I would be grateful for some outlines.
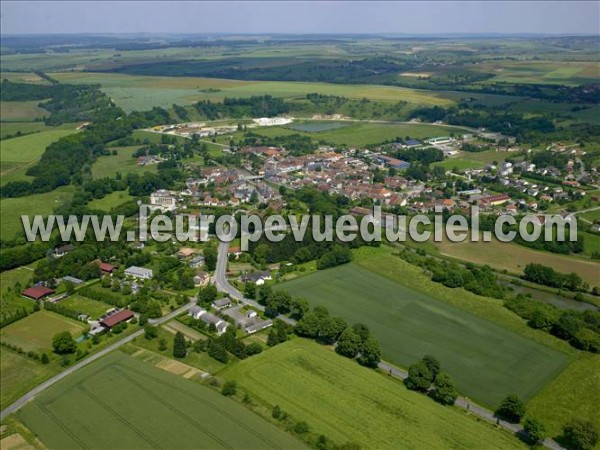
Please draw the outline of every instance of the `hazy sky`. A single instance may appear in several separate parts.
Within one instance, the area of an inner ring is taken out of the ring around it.
[[[388,33],[432,34],[439,33],[575,33],[600,34],[600,2],[535,1],[527,2],[507,1],[423,2],[347,2],[341,1],[319,2],[268,1],[264,2],[211,2],[109,1],[105,2],[87,1],[41,1],[1,0],[1,29],[3,34],[36,33],[132,33],[140,32],[175,33]]]

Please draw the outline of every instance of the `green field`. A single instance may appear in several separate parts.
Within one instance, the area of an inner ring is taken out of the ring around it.
[[[3,122],[14,122],[25,121],[23,122],[31,121],[42,118],[49,115],[49,112],[38,106],[38,105],[44,101],[35,100],[33,101],[4,101],[0,102],[0,120]]]
[[[4,409],[6,407],[54,373],[57,369],[52,365],[44,365],[3,347],[0,353],[0,408]]]
[[[305,420],[315,433],[323,434],[338,444],[353,442],[364,448],[390,449],[411,448],[439,449],[444,448],[518,448],[522,446],[516,438],[487,424],[480,422],[456,409],[439,406],[425,396],[409,391],[400,383],[338,355],[327,348],[313,342],[301,339],[294,339],[244,361],[226,370],[222,375],[227,379],[235,379],[252,397],[261,399],[271,407],[278,405],[297,421]]]
[[[97,319],[101,316],[108,310],[112,308],[112,306],[105,303],[87,298],[77,294],[74,294],[60,301],[60,305],[67,307],[80,313],[86,314],[95,319]]]
[[[550,436],[557,437],[562,433],[562,427],[576,417],[592,421],[600,426],[600,380],[600,355],[582,354],[579,359],[571,363],[567,369],[554,380],[542,389],[538,395],[528,404],[528,414],[543,421],[548,430]],[[600,448],[599,444],[596,448]]]
[[[39,311],[28,316],[3,328],[0,332],[0,337],[3,341],[21,347],[26,351],[30,350],[52,352],[52,338],[57,333],[65,331],[69,331],[75,337],[79,336],[84,328],[83,324],[48,311]]]
[[[122,353],[113,353],[82,369],[53,386],[27,405],[18,413],[18,417],[48,448],[203,448],[207,449],[228,448],[303,448],[300,442],[252,413],[237,403],[212,390],[129,357]]]
[[[0,122],[0,139],[3,139],[7,136],[14,136],[17,132],[21,132],[22,134],[26,134],[38,132],[46,130],[52,130],[54,127],[48,127],[42,122]]]
[[[97,209],[102,210],[108,212],[113,208],[118,206],[134,198],[124,191],[117,191],[111,193],[100,199],[95,199],[88,203],[87,206],[92,209]]]
[[[131,146],[129,147],[119,147],[111,148],[111,151],[115,150],[118,155],[107,155],[101,156],[92,164],[92,174],[94,178],[102,178],[107,177],[114,178],[116,173],[118,172],[124,175],[131,173],[141,173],[147,171],[151,171],[155,172],[157,169],[157,165],[141,166],[137,166],[137,159],[131,156],[140,146]]]
[[[450,171],[457,167],[460,170],[473,169],[485,167],[483,163],[466,159],[458,158],[448,158],[443,161],[437,162],[432,164],[432,166],[439,166],[443,168],[448,171]]]
[[[293,295],[306,297],[312,305],[326,306],[334,315],[339,315],[351,323],[360,322],[366,324],[381,343],[385,360],[407,367],[428,353],[440,360],[441,364],[456,380],[459,391],[491,407],[496,407],[503,398],[510,393],[517,393],[524,399],[531,399],[538,390],[560,373],[568,363],[567,355],[538,343],[485,319],[436,299],[431,296],[390,280],[380,274],[353,263],[322,271],[284,283],[282,287]],[[392,260],[386,264],[395,264]]]
[[[5,292],[7,288],[11,288],[15,285],[18,281],[24,289],[31,280],[33,275],[33,270],[36,266],[37,262],[27,266],[23,266],[0,273],[0,288],[2,292]]]
[[[29,195],[24,197],[14,198],[4,198],[0,200],[0,237],[3,239],[12,239],[19,233],[23,233],[21,218],[21,214],[29,215],[31,221],[33,216],[39,214],[44,216],[50,214],[59,206],[63,203],[70,200],[73,194],[74,186],[65,186],[46,193]]]

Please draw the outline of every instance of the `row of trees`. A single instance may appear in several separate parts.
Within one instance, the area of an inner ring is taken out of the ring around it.
[[[523,279],[536,283],[552,287],[574,291],[587,290],[587,287],[580,276],[575,273],[565,274],[557,272],[552,268],[541,264],[531,263],[526,265],[524,270]]]
[[[430,394],[433,399],[444,405],[453,405],[458,397],[458,393],[453,380],[446,372],[441,371],[441,367],[439,361],[431,355],[426,355],[419,361],[410,366],[408,373],[408,377],[404,380],[405,386],[409,389]]]

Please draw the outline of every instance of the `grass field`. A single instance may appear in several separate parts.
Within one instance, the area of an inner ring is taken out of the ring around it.
[[[0,351],[0,408],[3,409],[19,398],[31,389],[53,374],[57,369],[52,365],[44,365],[5,348]]]
[[[112,308],[112,306],[105,303],[87,298],[77,294],[74,294],[60,301],[60,305],[67,307],[80,313],[86,314],[95,319],[97,319],[101,316],[108,310]]]
[[[64,72],[49,74],[63,83],[99,83],[104,91],[120,106],[127,111],[138,110],[147,110],[155,106],[169,107],[174,103],[183,104],[191,104],[203,99],[219,101],[226,97],[248,97],[254,95],[270,95],[287,98],[303,97],[306,93],[316,93],[341,96],[356,99],[367,98],[373,100],[394,102],[403,101],[415,104],[446,106],[453,104],[454,100],[462,96],[458,93],[445,93],[388,86],[370,85],[349,85],[308,82],[244,81],[208,78],[139,76],[105,73]],[[202,92],[209,88],[218,89],[218,92]]]
[[[210,389],[161,370],[120,353],[113,353],[82,369],[48,389],[19,412],[18,416],[31,431],[49,448],[203,448],[207,449],[230,448],[303,448],[301,443],[231,400]]]
[[[503,61],[498,63],[483,63],[467,67],[471,69],[486,73],[492,73],[496,75],[489,82],[528,83],[552,83],[574,85],[596,81],[600,80],[600,70],[595,62],[572,61]]]
[[[4,101],[0,102],[0,121],[5,122],[33,121],[36,119],[42,118],[49,115],[49,112],[38,106],[42,101],[37,100],[33,101]]]
[[[35,263],[25,266],[23,266],[0,273],[0,288],[2,292],[5,292],[8,287],[12,288],[18,281],[24,288],[31,279],[33,275],[33,270],[37,264]]]
[[[111,151],[116,150],[118,155],[111,155],[101,156],[96,160],[92,166],[92,174],[94,178],[100,178],[107,177],[114,178],[116,173],[118,172],[124,175],[131,173],[142,173],[146,171],[151,171],[156,172],[157,168],[157,165],[143,166],[138,166],[136,158],[132,157],[133,154],[140,146],[131,146],[129,147],[121,147],[111,148]]]
[[[125,191],[117,191],[111,193],[107,195],[101,199],[95,199],[88,203],[87,205],[89,208],[102,210],[108,212],[113,208],[118,206],[134,198]]]
[[[460,170],[480,168],[484,167],[483,163],[466,159],[458,158],[448,158],[443,161],[438,162],[431,164],[434,166],[439,166],[443,168],[448,171],[458,168]]]
[[[27,351],[31,350],[52,352],[52,338],[57,333],[65,331],[69,331],[75,338],[79,335],[84,327],[82,323],[71,320],[57,314],[46,311],[39,311],[28,316],[3,328],[0,332],[1,340],[20,347]]]
[[[31,217],[37,214],[46,216],[63,203],[70,200],[73,194],[74,186],[65,186],[46,193],[29,195],[24,197],[14,198],[4,198],[0,200],[0,237],[3,239],[13,239],[17,233],[22,232],[21,214],[28,215]]]
[[[515,243],[504,243],[494,240],[490,242],[472,242],[467,240],[461,243],[452,243],[448,241],[440,242],[435,244],[441,254],[468,261],[478,264],[487,264],[498,270],[507,270],[513,273],[521,274],[528,263],[537,263],[552,267],[559,272],[566,273],[575,272],[593,287],[600,283],[600,263],[547,252],[533,250]]]
[[[592,421],[600,426],[600,380],[600,356],[591,354],[582,354],[580,358],[569,365],[567,369],[541,391],[528,405],[528,414],[543,421],[548,430],[550,436],[556,437],[561,434],[563,426],[575,418],[581,418]],[[599,444],[596,448],[600,448]]]
[[[338,444],[353,442],[364,448],[390,449],[413,448],[439,449],[444,448],[518,448],[522,446],[516,438],[464,414],[457,409],[443,407],[424,396],[407,390],[399,383],[336,354],[327,348],[303,339],[294,339],[239,363],[222,373],[226,379],[235,379],[252,397],[261,399],[271,406],[278,405],[296,420],[305,420],[314,432],[325,435]]]
[[[567,355],[538,343],[485,319],[435,299],[431,296],[390,280],[379,274],[353,263],[323,271],[285,283],[281,286],[293,295],[306,297],[312,305],[324,305],[333,313],[352,323],[360,322],[366,324],[380,341],[385,360],[407,367],[427,353],[436,356],[444,367],[456,380],[459,391],[493,408],[509,393],[515,392],[525,399],[530,399],[543,386],[555,377],[568,363]]]
[[[33,133],[53,129],[52,127],[48,127],[42,122],[0,122],[0,139],[3,139],[7,136],[11,136],[15,135],[19,130],[22,134],[26,134]]]

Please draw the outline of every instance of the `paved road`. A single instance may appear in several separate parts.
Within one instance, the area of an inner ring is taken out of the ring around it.
[[[33,389],[0,412],[0,421],[4,420],[7,416],[15,412],[21,408],[27,403],[45,390],[59,381],[83,367],[98,359],[143,334],[143,328],[133,333],[116,342],[86,358],[49,379],[37,386]],[[191,302],[158,319],[153,319],[148,321],[154,325],[159,325],[175,317],[190,308],[195,302]]]

